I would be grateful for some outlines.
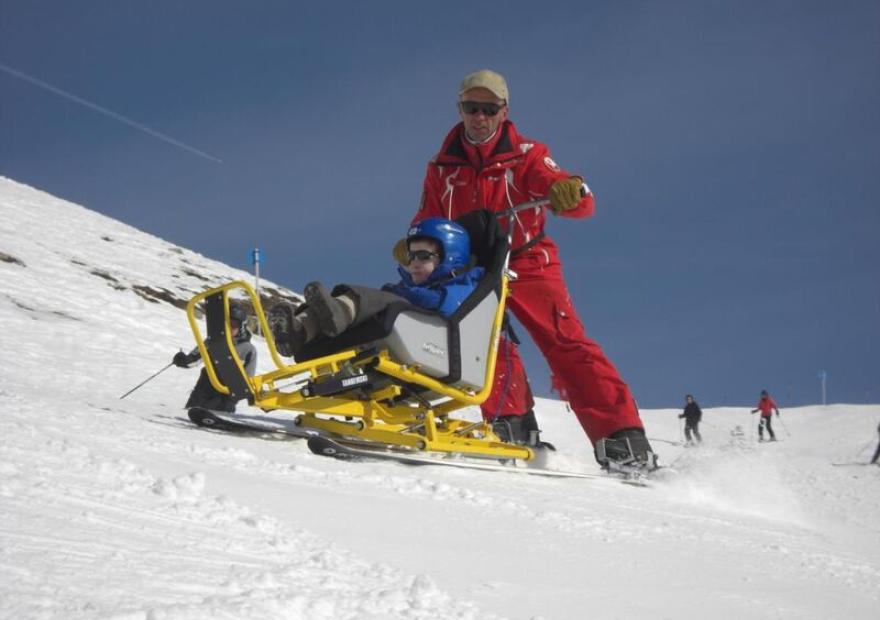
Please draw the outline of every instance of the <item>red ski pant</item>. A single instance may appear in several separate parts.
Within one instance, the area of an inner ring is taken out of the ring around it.
[[[534,407],[534,402],[523,364],[516,345],[511,342],[509,338],[503,336],[500,340],[493,382],[493,388],[488,399],[481,406],[483,418],[490,421],[500,416],[517,415],[523,415]]]
[[[588,338],[573,306],[561,273],[557,277],[550,271],[534,275],[522,274],[512,284],[507,306],[526,329],[544,356],[557,380],[567,393],[571,408],[592,443],[623,428],[643,428],[633,397],[614,366],[606,357],[597,343]],[[492,394],[482,406],[483,418],[492,419],[498,415],[521,415],[534,405],[522,361],[515,347],[505,338],[500,343]]]

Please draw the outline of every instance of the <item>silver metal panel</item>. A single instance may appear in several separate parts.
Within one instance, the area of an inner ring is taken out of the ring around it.
[[[396,318],[392,331],[379,345],[388,348],[394,360],[407,365],[417,365],[424,374],[437,378],[443,378],[449,374],[448,328],[443,317],[402,311]],[[490,294],[460,321],[461,378],[452,385],[479,391],[484,384],[493,323],[498,304],[497,296]]]
[[[465,385],[479,391],[484,386],[486,369],[490,347],[490,341],[495,314],[498,307],[498,300],[495,294],[490,294],[462,319],[459,325],[460,333],[461,363],[461,378],[455,385],[460,386]]]
[[[396,318],[391,334],[383,340],[395,360],[403,364],[420,366],[423,373],[436,378],[441,378],[449,375],[448,327],[442,317],[402,311]]]

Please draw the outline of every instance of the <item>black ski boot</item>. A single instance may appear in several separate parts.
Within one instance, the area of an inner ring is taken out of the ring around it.
[[[305,299],[309,309],[313,312],[319,323],[321,332],[327,336],[334,337],[338,335],[348,327],[351,323],[350,317],[343,304],[333,297],[326,289],[321,282],[316,281],[307,284],[304,290]]]
[[[527,446],[538,449],[546,449],[555,451],[555,447],[551,443],[540,441],[540,430],[533,410],[529,410],[523,415],[500,416],[494,419],[492,423],[493,432],[504,442]]]
[[[630,473],[645,471],[651,471],[659,467],[657,456],[653,451],[643,429],[635,428],[618,430],[610,436],[599,440],[595,447],[595,454],[597,462],[606,470]]]
[[[492,422],[492,429],[501,441],[508,443],[523,444],[527,439],[527,433],[523,430],[522,416],[514,415],[496,417]]]

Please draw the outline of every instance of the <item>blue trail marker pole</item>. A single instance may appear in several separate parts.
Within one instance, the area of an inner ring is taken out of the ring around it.
[[[824,407],[826,404],[826,388],[827,372],[824,370],[819,370],[818,377],[821,383],[822,403]]]
[[[255,286],[255,291],[258,299],[261,299],[260,292],[260,275],[261,253],[259,248],[254,248],[251,252],[251,261],[254,268]],[[261,327],[258,320],[256,328],[257,335],[261,335]]]

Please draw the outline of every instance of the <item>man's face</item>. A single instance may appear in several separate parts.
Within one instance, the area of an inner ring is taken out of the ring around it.
[[[502,122],[507,119],[508,109],[505,102],[497,98],[490,90],[483,88],[473,88],[461,94],[459,100],[459,113],[464,125],[467,136],[474,142],[482,142],[491,137]],[[476,106],[468,104],[485,104],[485,107],[498,106],[499,110],[494,116],[487,113],[485,109],[473,110]]]
[[[427,239],[417,239],[410,242],[409,246],[410,260],[406,268],[414,283],[418,285],[426,281],[439,263],[440,259],[439,253],[440,249],[439,243],[435,241]],[[420,256],[414,256],[416,254]]]

